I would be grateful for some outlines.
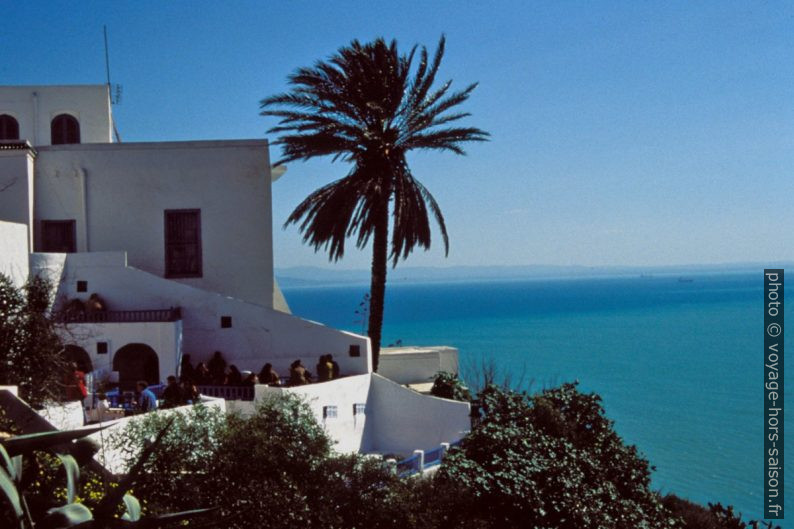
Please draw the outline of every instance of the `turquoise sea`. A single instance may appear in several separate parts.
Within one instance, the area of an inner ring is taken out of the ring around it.
[[[653,487],[702,503],[719,501],[733,506],[747,517],[761,518],[763,491],[763,274],[755,273],[678,276],[625,277],[582,279],[399,283],[388,285],[383,344],[399,341],[406,345],[451,345],[459,348],[462,369],[490,358],[532,391],[579,379],[582,390],[600,393],[608,416],[615,421],[616,430],[628,443],[635,444],[657,469],[653,474]],[[340,285],[283,289],[294,314],[353,332],[363,331],[356,312],[368,285]],[[785,472],[791,479],[794,444],[789,436]],[[785,314],[789,326],[794,326],[794,298],[790,298]],[[794,518],[794,504],[791,492],[786,499],[787,518]],[[788,397],[785,419],[792,426],[792,399]],[[785,390],[791,396],[790,381]]]

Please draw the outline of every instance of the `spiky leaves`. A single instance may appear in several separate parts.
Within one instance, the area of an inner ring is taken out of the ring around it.
[[[455,126],[455,122],[470,114],[452,110],[468,99],[477,84],[453,92],[451,80],[434,87],[445,48],[443,35],[431,60],[426,48],[413,48],[407,55],[399,53],[396,41],[386,42],[382,37],[364,45],[356,40],[325,61],[319,61],[312,67],[299,69],[289,77],[291,91],[263,99],[261,115],[279,118],[279,123],[268,132],[281,134],[278,141],[283,153],[277,164],[323,156],[352,163],[352,167],[347,176],[314,192],[295,209],[284,225],[299,224],[304,240],[317,250],[327,251],[331,260],[338,260],[344,255],[346,238],[355,236],[357,247],[364,248],[373,237],[373,276],[385,282],[386,269],[378,270],[387,260],[386,255],[376,256],[377,251],[386,251],[393,266],[417,247],[428,249],[431,244],[430,216],[438,223],[446,252],[448,252],[448,236],[441,210],[430,192],[414,178],[406,159],[407,152],[418,149],[445,150],[464,155],[463,146],[465,142],[486,140],[489,134],[477,128]],[[375,291],[381,289],[373,280],[371,316],[381,314],[383,300]],[[372,323],[379,327],[382,322],[371,322],[370,331],[375,357],[379,348],[379,329],[373,334]],[[389,222],[392,229],[389,243]]]

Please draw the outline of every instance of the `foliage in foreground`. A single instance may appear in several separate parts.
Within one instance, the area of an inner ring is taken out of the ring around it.
[[[169,527],[210,511],[205,509],[165,515],[143,517],[140,502],[127,492],[135,483],[143,463],[160,444],[161,434],[142,453],[127,475],[113,487],[108,487],[105,493],[95,499],[91,508],[79,496],[81,489],[80,466],[91,460],[97,448],[83,437],[102,428],[102,427],[73,431],[59,431],[4,437],[0,442],[0,520],[2,528],[35,529],[65,529],[76,527],[83,529],[156,529]],[[51,487],[58,475],[58,466],[63,470],[63,493]],[[46,461],[46,468],[42,468],[41,461]],[[49,454],[49,458],[39,458],[44,454]],[[123,502],[123,513],[118,512]],[[54,464],[56,457],[60,465]],[[88,495],[96,491],[87,490]]]
[[[59,400],[63,397],[64,375],[69,372],[62,341],[56,333],[54,321],[47,314],[51,289],[48,282],[38,277],[32,279],[21,289],[16,288],[7,276],[0,274],[0,385],[15,385],[19,387],[20,397],[33,405],[40,405],[49,400]]]
[[[377,460],[354,456],[340,456],[332,453],[331,442],[308,408],[295,397],[278,397],[262,402],[252,417],[244,418],[199,406],[176,416],[163,439],[163,446],[146,464],[139,490],[152,512],[184,509],[196,503],[218,505],[223,522],[216,527],[240,528],[247,527],[389,527],[392,520],[380,521],[385,513],[379,508],[393,503],[392,498],[403,484]],[[143,420],[131,426],[114,441],[120,446],[129,448],[128,457],[132,460],[154,431],[161,429],[164,420],[160,414],[150,414]]]
[[[407,528],[460,527],[629,528],[672,528],[681,526],[649,488],[649,463],[621,441],[604,415],[597,396],[580,394],[571,384],[532,397],[492,387],[480,395],[486,415],[458,449],[453,449],[435,478],[400,480],[377,459],[333,453],[331,443],[306,406],[294,397],[283,397],[264,402],[250,419],[197,407],[175,420],[164,437],[162,448],[148,463],[138,490],[153,512],[184,509],[196,503],[218,505],[223,513],[221,527],[332,528],[339,527]],[[131,458],[162,425],[163,418],[153,414],[125,432],[118,442],[130,447]]]

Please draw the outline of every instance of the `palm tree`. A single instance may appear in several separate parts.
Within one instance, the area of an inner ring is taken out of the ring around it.
[[[299,69],[289,77],[290,91],[261,100],[262,115],[280,118],[279,124],[267,132],[281,134],[276,143],[282,146],[283,155],[277,164],[323,156],[351,163],[353,167],[346,176],[313,192],[292,212],[284,226],[298,223],[305,243],[328,252],[330,260],[336,261],[344,255],[346,238],[355,235],[357,248],[364,248],[372,237],[371,291],[368,330],[372,346],[374,370],[378,367],[388,260],[394,266],[417,246],[428,249],[431,243],[429,213],[436,219],[448,254],[448,237],[441,210],[430,192],[412,175],[405,154],[414,149],[445,150],[464,155],[461,143],[486,140],[489,134],[477,128],[449,126],[469,113],[448,111],[467,100],[477,85],[473,83],[461,91],[450,92],[451,80],[434,89],[433,85],[444,52],[445,40],[443,35],[431,62],[425,47],[420,50],[418,63],[414,68],[415,46],[408,55],[398,53],[396,41],[387,42],[381,38],[364,45],[355,40],[327,60],[318,62],[312,67]]]

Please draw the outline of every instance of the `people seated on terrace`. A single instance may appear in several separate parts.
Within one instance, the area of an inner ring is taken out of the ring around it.
[[[333,367],[329,359],[329,355],[322,355],[319,360],[316,366],[317,376],[318,382],[322,382],[326,381],[331,380]]]
[[[340,368],[339,364],[335,361],[334,362],[333,357],[331,354],[327,354],[329,355],[326,355],[328,363],[329,362],[330,362],[332,367],[331,372],[331,377],[332,379],[336,379],[340,377]]]
[[[89,298],[85,303],[85,309],[88,314],[95,313],[103,312],[107,310],[106,304],[102,298],[96,293],[92,293]]]
[[[259,383],[271,386],[281,386],[280,378],[278,374],[273,368],[271,363],[266,363],[263,367],[258,376]]]
[[[234,365],[230,365],[225,381],[225,385],[230,386],[238,386],[242,385],[242,375],[238,368]]]
[[[185,404],[195,404],[200,402],[200,394],[196,386],[193,381],[187,380],[181,381],[181,391],[183,400]]]
[[[309,384],[311,381],[311,374],[302,364],[301,360],[299,359],[293,362],[290,367],[290,373],[289,386],[295,386]]]
[[[153,392],[148,389],[148,382],[143,380],[137,382],[136,386],[137,390],[137,399],[136,397],[137,408],[139,412],[147,412],[156,410],[158,406],[157,399]]]
[[[172,408],[185,404],[185,400],[182,394],[182,391],[175,376],[172,375],[167,377],[167,385],[162,394],[163,403],[162,408]]]
[[[253,373],[249,373],[242,382],[242,386],[251,387],[255,386],[258,382],[258,380],[257,375]]]
[[[193,379],[192,381],[198,385],[208,385],[212,383],[212,378],[211,374],[209,370],[204,362],[199,362],[196,367],[193,373]]]
[[[220,351],[215,351],[214,355],[207,365],[210,373],[213,385],[223,385],[226,372],[227,364]]]
[[[193,380],[195,375],[193,367],[190,360],[190,354],[183,354],[180,365],[180,380]]]

